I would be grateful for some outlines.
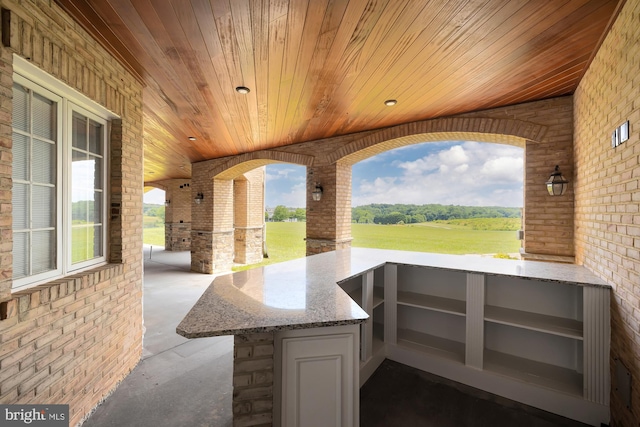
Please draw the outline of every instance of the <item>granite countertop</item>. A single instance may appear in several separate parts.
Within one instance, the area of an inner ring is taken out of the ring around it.
[[[402,265],[411,265],[493,275],[500,275],[556,282],[581,286],[609,286],[582,266],[534,261],[518,261],[475,256],[450,255],[373,249],[354,248],[335,251],[216,277],[212,283],[177,327],[177,333],[188,338],[268,332],[286,329],[297,329],[361,323],[369,317],[337,284],[351,277],[376,268],[387,263]]]

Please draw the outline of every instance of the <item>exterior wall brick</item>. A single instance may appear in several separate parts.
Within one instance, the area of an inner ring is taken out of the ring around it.
[[[307,167],[307,222],[306,226],[307,242],[307,255],[350,247],[351,237],[351,164],[339,162],[322,167]],[[323,187],[323,193],[320,201],[314,201],[311,194],[317,183]]]
[[[640,0],[628,0],[625,4],[574,95],[575,125],[575,218],[576,262],[585,266],[610,284],[614,290],[611,311],[612,340],[611,345],[612,387],[611,402],[612,426],[640,426],[640,193],[637,188],[640,174],[640,76],[637,71],[640,63],[640,27],[637,20],[640,15]],[[622,402],[616,389],[623,386],[616,383],[615,366],[619,360],[631,374],[632,386],[630,408]],[[619,146],[612,149],[611,136],[614,129],[629,119],[630,124],[630,139]]]
[[[0,50],[0,373],[0,402],[4,404],[70,404],[70,425],[77,425],[130,372],[140,359],[142,350],[142,132],[142,85],[136,80],[53,2],[41,0],[22,2],[0,0],[0,6],[9,11],[8,19],[1,24],[10,26],[10,35]],[[109,264],[56,280],[19,292],[12,292],[11,139],[13,57],[14,53],[122,117],[111,122],[109,234]]]
[[[191,207],[192,197],[190,184],[192,180],[179,179],[156,182],[149,185],[165,190],[165,200],[170,203],[165,207],[165,250],[170,251],[186,251],[191,249]]]
[[[258,263],[262,258],[264,215],[264,170],[259,163],[252,163],[248,171],[245,163],[233,170],[238,174],[228,171],[221,175],[213,175],[211,166],[217,163],[201,162],[193,164],[192,194],[202,193],[204,198],[201,203],[192,205],[191,258],[192,271],[208,273],[227,271],[232,267],[234,261],[241,263]]]
[[[274,337],[272,333],[264,333],[260,334],[240,335],[234,336],[233,407],[233,427],[272,425],[273,419],[273,389],[274,367]]]

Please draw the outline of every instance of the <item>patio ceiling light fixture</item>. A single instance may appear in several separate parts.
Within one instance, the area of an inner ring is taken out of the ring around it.
[[[200,204],[204,198],[204,194],[199,192],[194,199],[194,200],[196,204]]]
[[[390,100],[387,100],[383,103],[387,106],[393,106],[397,104],[397,100],[393,99],[388,99]]]
[[[249,87],[239,86],[235,88],[236,92],[240,93],[241,94],[248,94],[250,91]]]
[[[565,178],[564,178],[559,170],[559,166],[556,164],[554,172],[550,175],[549,179],[546,183],[547,189],[551,196],[559,196],[564,195],[567,189],[569,181]]]
[[[323,192],[323,188],[317,183],[316,182],[314,190],[312,192],[312,199],[315,201],[320,201],[322,197]]]

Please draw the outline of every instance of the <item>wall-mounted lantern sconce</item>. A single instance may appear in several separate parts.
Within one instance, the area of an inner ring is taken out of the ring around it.
[[[567,190],[569,181],[565,178],[564,178],[559,170],[559,166],[556,164],[554,172],[550,175],[549,179],[546,183],[547,189],[551,196],[559,196],[565,194],[566,190]]]
[[[194,200],[196,204],[200,204],[204,198],[204,197],[203,193],[197,193],[196,198],[195,196]]]
[[[170,200],[166,200],[165,202],[165,206],[167,207],[169,206],[171,202]]]
[[[315,201],[320,201],[323,193],[323,188],[317,182],[315,185],[315,188],[312,192],[312,199]]]

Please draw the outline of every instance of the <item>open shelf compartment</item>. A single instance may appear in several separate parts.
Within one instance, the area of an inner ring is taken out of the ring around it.
[[[397,294],[397,300],[399,305],[403,305],[437,311],[450,314],[464,316],[466,312],[466,302],[460,300],[410,292],[399,291]]]
[[[487,349],[484,350],[484,370],[507,376],[511,378],[569,394],[582,398],[583,394],[583,375],[573,370],[516,356]]]
[[[582,340],[583,338],[583,323],[577,320],[512,309],[494,306],[485,306],[485,320],[491,322],[498,323],[551,334]]]
[[[431,335],[407,329],[399,329],[397,332],[397,344],[402,347],[414,350],[460,363],[464,365],[465,351],[465,344],[463,343]]]

